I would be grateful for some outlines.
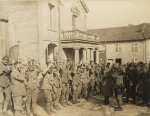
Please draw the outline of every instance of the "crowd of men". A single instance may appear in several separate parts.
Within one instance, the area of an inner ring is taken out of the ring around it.
[[[0,64],[0,116],[7,115],[8,104],[12,103],[11,107],[12,106],[15,111],[15,116],[21,116],[24,110],[23,111],[24,105],[26,110],[27,116],[31,116],[31,103],[32,105],[32,112],[33,116],[39,116],[36,110],[36,104],[39,91],[39,87],[44,92],[46,99],[46,107],[47,105],[46,111],[48,115],[56,112],[52,109],[58,110],[62,110],[61,109],[58,104],[60,103],[64,107],[81,102],[77,99],[83,98],[87,100],[89,96],[90,97],[96,94],[98,95],[102,94],[105,98],[103,104],[109,104],[109,97],[115,93],[116,101],[117,99],[118,106],[114,111],[122,111],[122,100],[123,92],[127,100],[124,102],[128,102],[129,98],[133,98],[133,103],[136,103],[136,98],[142,98],[142,104],[146,104],[149,107],[150,83],[150,71],[149,67],[145,64],[141,62],[137,63],[128,63],[125,65],[114,64],[111,66],[108,62],[106,66],[102,64],[97,64],[92,61],[89,64],[81,62],[77,64],[73,65],[72,62],[68,61],[61,62],[59,57],[55,57],[54,61],[48,60],[47,63],[47,67],[43,69],[38,62],[32,59],[28,61],[23,61],[19,60],[15,61],[10,61],[8,56],[4,56]]]

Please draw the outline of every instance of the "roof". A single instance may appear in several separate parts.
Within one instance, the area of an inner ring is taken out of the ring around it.
[[[94,34],[98,34],[100,39],[100,42],[114,42],[119,41],[117,42],[124,41],[128,41],[143,40],[146,38],[144,37],[150,38],[150,24],[146,23],[142,23],[144,24],[137,25],[133,25],[122,27],[107,28],[97,29],[90,29],[87,31]],[[143,35],[142,33],[143,31]]]

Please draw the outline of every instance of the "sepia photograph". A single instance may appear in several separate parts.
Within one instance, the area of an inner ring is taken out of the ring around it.
[[[0,116],[150,116],[150,1],[128,0],[125,1],[119,0],[0,0]]]

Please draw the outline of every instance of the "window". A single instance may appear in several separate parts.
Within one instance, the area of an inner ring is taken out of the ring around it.
[[[121,43],[117,43],[115,46],[115,51],[118,52],[122,52],[122,44]]]
[[[131,62],[138,63],[138,58],[131,58]]]
[[[135,43],[131,43],[131,53],[137,53],[138,51],[139,46],[137,42]]]
[[[50,4],[49,5],[49,27],[50,29],[54,29],[54,6]]]
[[[77,29],[77,17],[78,16],[74,15],[72,17],[72,26],[73,30]]]

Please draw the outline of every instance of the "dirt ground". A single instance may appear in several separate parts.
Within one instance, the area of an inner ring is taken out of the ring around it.
[[[51,116],[150,116],[150,108],[148,108],[145,106],[138,106],[134,104],[131,103],[131,101],[127,104],[123,104],[123,111],[114,112],[114,107],[118,106],[117,105],[115,98],[113,97],[110,98],[110,105],[103,105],[102,102],[104,99],[104,98],[101,94],[100,96],[96,95],[98,96],[94,96],[88,99],[88,101],[84,99],[79,99],[80,103],[76,104],[74,104],[71,106],[64,107],[59,104],[59,105],[61,108],[61,110],[60,111],[56,111],[56,113],[53,113]],[[46,108],[46,101],[43,93],[40,92],[39,95],[37,105],[37,113],[41,116],[49,116],[46,112],[45,110]],[[13,112],[9,111],[10,114],[13,114],[11,113]],[[25,114],[24,116],[26,116]]]

